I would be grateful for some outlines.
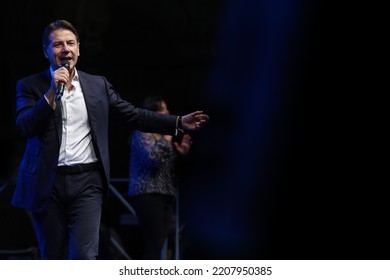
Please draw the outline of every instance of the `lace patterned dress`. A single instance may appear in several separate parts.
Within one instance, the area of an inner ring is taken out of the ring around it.
[[[173,144],[165,139],[159,134],[145,133],[138,131],[134,131],[130,140],[130,159],[129,182],[129,189],[128,193],[130,196],[148,193],[156,193],[175,196],[176,194],[175,183],[175,162],[177,154]]]

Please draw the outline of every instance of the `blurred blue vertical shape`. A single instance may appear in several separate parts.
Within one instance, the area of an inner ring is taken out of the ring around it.
[[[285,0],[263,1],[236,1],[232,0],[225,27],[222,31],[222,35],[215,77],[211,85],[211,98],[216,95],[215,103],[225,99],[235,119],[231,131],[227,132],[232,140],[231,160],[230,165],[232,169],[228,181],[242,186],[242,190],[245,194],[245,189],[253,187],[253,177],[257,177],[264,172],[265,158],[259,158],[258,155],[266,155],[271,143],[272,138],[278,127],[276,119],[281,112],[284,92],[283,84],[284,82],[283,69],[289,46],[289,32],[294,23],[295,8],[292,1]],[[224,65],[222,70],[218,65],[220,64]]]
[[[277,191],[279,175],[286,135],[285,129],[292,116],[288,114],[290,103],[294,98],[294,83],[295,75],[300,69],[299,52],[306,39],[302,35],[306,21],[309,5],[303,1],[279,0],[231,0],[226,5],[221,18],[214,64],[211,70],[208,99],[212,112],[211,126],[208,144],[216,155],[224,155],[222,160],[212,167],[215,176],[206,182],[206,194],[199,200],[200,208],[195,219],[203,226],[196,228],[197,237],[205,244],[209,258],[248,258],[266,257],[265,249],[271,233],[267,227],[272,215],[273,194]]]

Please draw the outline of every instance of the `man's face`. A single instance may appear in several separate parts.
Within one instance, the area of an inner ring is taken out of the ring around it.
[[[70,69],[73,69],[77,62],[78,58],[80,54],[79,49],[79,43],[74,33],[68,30],[64,29],[57,29],[50,33],[50,43],[44,51],[45,55],[48,59],[53,70],[55,70],[60,67],[63,60],[69,60],[70,64]]]

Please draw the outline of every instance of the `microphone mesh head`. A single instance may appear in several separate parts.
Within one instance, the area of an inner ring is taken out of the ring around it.
[[[65,67],[70,73],[70,64],[69,60],[65,59],[66,60],[62,60],[61,65],[63,67]]]

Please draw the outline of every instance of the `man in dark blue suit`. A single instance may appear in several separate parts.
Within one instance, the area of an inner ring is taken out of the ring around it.
[[[14,206],[24,208],[31,211],[38,240],[42,259],[96,259],[98,254],[99,228],[103,199],[108,188],[110,169],[108,145],[108,125],[109,117],[131,129],[162,134],[175,134],[179,129],[198,130],[208,121],[208,116],[201,111],[197,111],[184,116],[164,115],[137,108],[121,98],[104,76],[91,75],[76,69],[77,60],[80,54],[78,33],[72,24],[64,20],[57,20],[46,27],[42,37],[44,53],[50,64],[49,70],[19,80],[17,84],[17,129],[28,139],[26,149],[20,166],[15,193],[12,202]]]

